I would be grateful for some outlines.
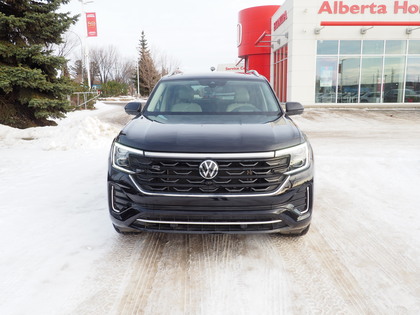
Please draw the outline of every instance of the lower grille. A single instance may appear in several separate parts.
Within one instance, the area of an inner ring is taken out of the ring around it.
[[[113,210],[118,213],[123,211],[131,207],[131,202],[121,188],[117,186],[111,186],[111,202]]]
[[[152,193],[207,194],[249,194],[268,193],[276,191],[284,182],[287,177],[283,174],[288,167],[289,163],[289,156],[283,157],[263,159],[247,160],[214,160],[218,165],[218,173],[216,177],[210,180],[203,178],[199,172],[199,167],[203,160],[195,159],[183,159],[176,160],[170,159],[143,157],[133,156],[129,162],[136,170],[136,174],[132,175],[132,178],[139,187],[144,191]]]
[[[259,217],[257,222],[255,218],[242,218],[239,220],[231,219],[217,220],[206,218],[196,218],[179,220],[175,218],[171,218],[165,217],[166,218],[146,219],[138,219],[133,223],[133,227],[141,229],[146,229],[150,231],[154,231],[191,232],[202,233],[215,232],[213,233],[242,232],[269,231],[278,229],[285,226],[282,220],[271,218],[263,220]]]
[[[310,205],[310,194],[309,187],[307,187],[303,186],[294,194],[292,199],[288,202],[291,204],[298,210],[302,213],[308,212],[307,211]]]

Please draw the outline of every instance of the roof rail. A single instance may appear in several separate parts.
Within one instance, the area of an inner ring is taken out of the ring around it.
[[[177,69],[170,73],[165,76],[166,77],[171,77],[171,76],[183,74],[183,72],[177,68]]]
[[[250,70],[245,73],[249,74],[253,74],[255,76],[260,77],[260,74],[255,70]]]

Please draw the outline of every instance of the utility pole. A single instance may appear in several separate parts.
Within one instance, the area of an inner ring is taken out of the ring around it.
[[[139,71],[140,73],[139,69],[140,67],[139,63],[140,61],[138,58],[137,61],[137,68],[136,66],[137,72],[137,93],[139,98],[140,96],[140,84]]]

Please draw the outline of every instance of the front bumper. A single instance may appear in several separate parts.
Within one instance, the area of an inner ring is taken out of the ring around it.
[[[272,175],[279,179],[277,188],[270,191],[260,192],[257,188],[240,192],[226,190],[218,191],[217,186],[208,193],[196,189],[185,193],[167,190],[160,192],[157,186],[152,189],[144,190],[138,182],[138,178],[113,167],[111,161],[108,173],[108,197],[110,216],[115,227],[122,232],[148,231],[157,232],[202,234],[218,233],[237,234],[266,233],[298,234],[305,231],[311,222],[313,205],[314,170],[313,155],[311,149],[308,167],[301,172],[290,174]],[[156,173],[158,177],[170,163],[165,162],[160,165],[161,169]],[[171,183],[173,177],[179,173],[171,173],[172,177],[165,174],[162,179]],[[252,163],[246,162],[242,166],[246,169],[252,168]],[[249,173],[263,177],[259,169]],[[245,183],[250,175],[240,179]],[[265,186],[271,186],[271,180],[267,180]],[[226,174],[233,177],[237,174]]]
[[[307,176],[297,175],[291,181],[291,187],[277,195],[267,196],[228,197],[224,196],[219,198],[185,197],[149,195],[143,195],[132,183],[127,175],[113,171],[110,176],[108,184],[109,206],[112,223],[121,231],[127,232],[134,231],[144,231],[178,233],[207,234],[216,233],[238,234],[259,233],[299,233],[309,226],[312,217],[313,197],[313,186],[312,169],[305,171]],[[292,184],[297,182],[300,178],[298,187]]]

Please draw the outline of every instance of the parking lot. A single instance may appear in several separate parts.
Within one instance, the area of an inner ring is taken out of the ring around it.
[[[275,235],[191,235],[147,234],[121,236],[113,231],[107,212],[105,184],[107,152],[113,136],[128,118],[121,106],[101,105],[98,111],[72,114],[54,129],[36,128],[30,132],[0,128],[2,182],[0,192],[2,202],[0,226],[2,237],[0,310],[5,314],[41,313],[46,314],[350,314],[418,314],[420,310],[420,244],[418,183],[420,171],[420,112],[411,110],[385,111],[309,109],[294,120],[308,135],[314,148],[316,163],[315,202],[313,223],[308,234],[299,238],[283,237]],[[26,228],[16,230],[16,221]]]

